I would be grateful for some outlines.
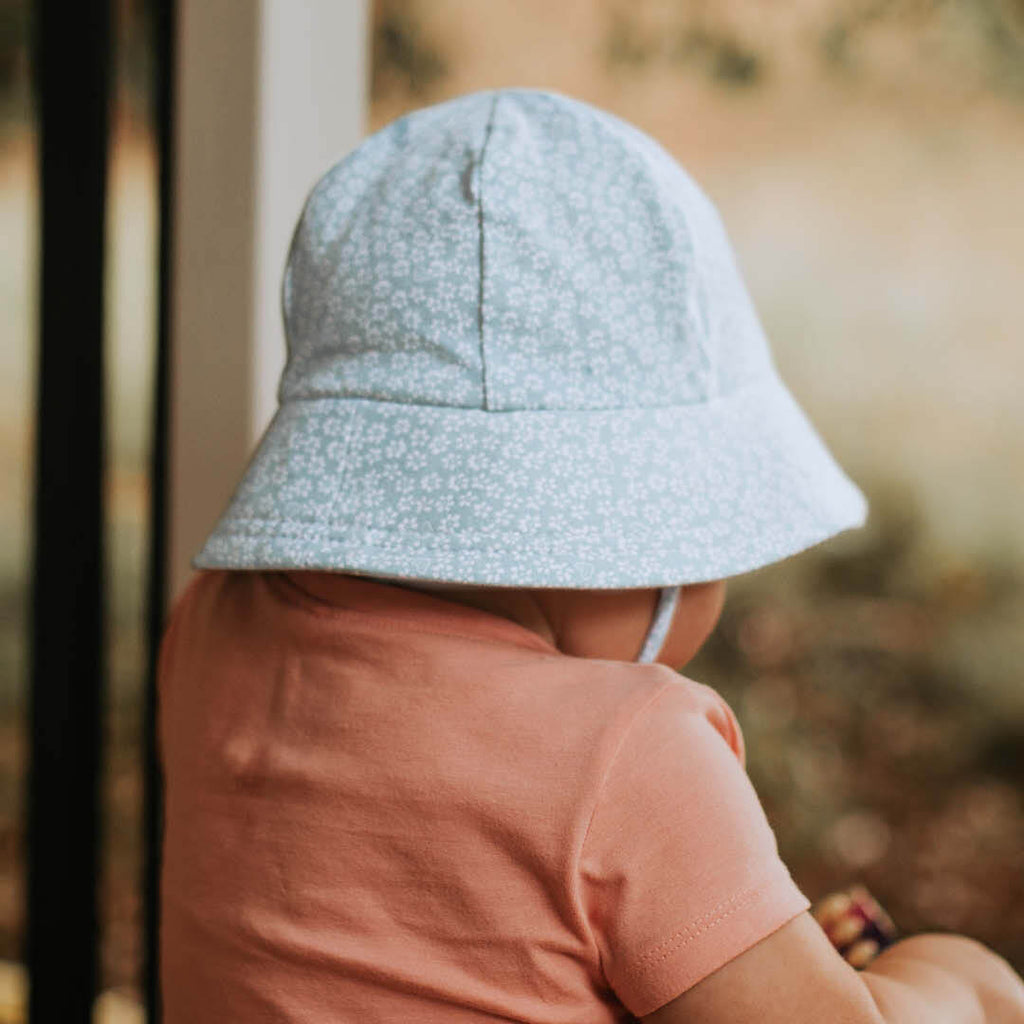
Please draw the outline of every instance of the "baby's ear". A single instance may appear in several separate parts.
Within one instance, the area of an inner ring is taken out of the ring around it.
[[[730,705],[716,692],[718,706],[712,720],[735,753],[742,767],[746,767],[745,745],[741,728],[737,719]]]

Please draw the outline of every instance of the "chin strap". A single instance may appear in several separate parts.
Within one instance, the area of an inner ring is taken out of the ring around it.
[[[659,653],[672,621],[680,589],[678,586],[661,587],[658,603],[644,643],[636,662],[653,662]]]

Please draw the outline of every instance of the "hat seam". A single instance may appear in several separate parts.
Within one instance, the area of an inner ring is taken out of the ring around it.
[[[362,395],[324,394],[302,395],[291,395],[281,403],[282,407],[292,402],[332,400],[342,402],[363,401],[386,405],[416,408],[435,408],[466,412],[484,412],[492,414],[551,413],[562,415],[619,412],[642,412],[668,409],[672,410],[701,409],[721,402],[733,400],[758,387],[773,383],[783,383],[773,368],[769,368],[768,372],[758,375],[729,392],[703,396],[689,402],[654,405],[636,405],[577,408],[566,407],[544,408],[484,408],[472,406],[424,402],[402,402],[384,398],[372,398]]]
[[[478,327],[481,367],[482,401],[482,409],[487,410],[489,406],[487,386],[487,364],[485,342],[485,324],[484,311],[485,289],[485,242],[483,196],[483,164],[488,143],[492,134],[500,91],[495,91],[477,163],[476,173],[477,187],[477,208],[479,251]]]

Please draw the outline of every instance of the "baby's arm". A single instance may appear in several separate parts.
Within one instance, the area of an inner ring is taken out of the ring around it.
[[[1024,982],[1005,960],[976,941],[958,935],[922,934],[901,940],[880,954],[860,973],[841,957],[810,913],[806,911],[656,1011],[641,1018],[644,1024],[690,1024],[694,1021],[728,1024],[931,1024],[1024,1024]]]

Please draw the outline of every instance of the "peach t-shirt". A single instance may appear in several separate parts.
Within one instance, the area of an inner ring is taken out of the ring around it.
[[[664,666],[567,656],[526,628],[503,617],[421,591],[349,574],[219,571],[198,572],[175,605],[160,649],[159,739],[166,784],[161,936],[161,976],[166,1024],[293,1022],[525,1022],[571,1024],[625,1021],[650,1013],[810,907],[777,854],[776,841],[743,767],[744,748],[737,720],[715,691]]]

